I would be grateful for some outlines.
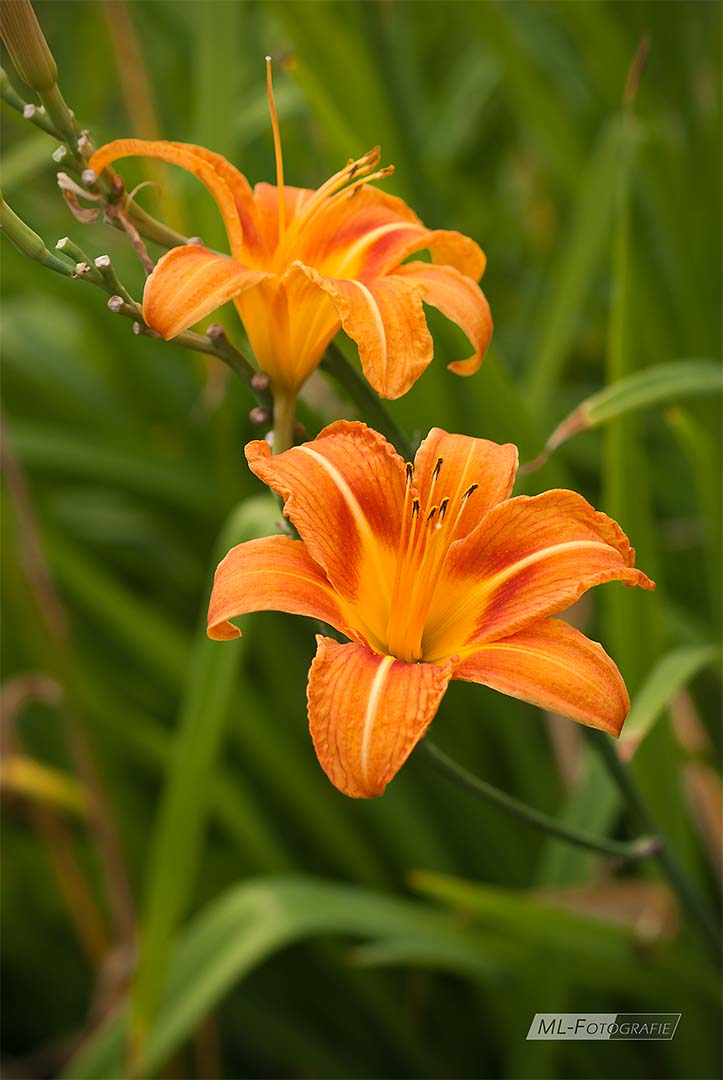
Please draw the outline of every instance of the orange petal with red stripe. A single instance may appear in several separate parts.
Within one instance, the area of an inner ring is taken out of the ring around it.
[[[98,148],[87,164],[98,174],[116,160],[131,156],[141,156],[159,159],[180,166],[195,175],[207,188],[213,196],[223,217],[232,253],[237,259],[242,257],[245,239],[250,250],[258,251],[260,239],[256,221],[253,194],[246,178],[220,155],[197,145],[164,141],[133,139],[119,139]]]
[[[314,281],[332,300],[345,331],[357,344],[365,377],[383,398],[397,398],[407,392],[432,360],[433,342],[427,326],[422,303],[422,289],[393,275],[365,283],[360,281],[325,278],[310,267],[295,262],[294,266]]]
[[[427,664],[408,664],[387,655],[380,655],[361,644],[339,644],[332,639],[317,636],[318,649],[310,670],[307,695],[310,729],[319,762],[333,784],[347,796],[368,798],[380,795],[422,737],[437,711],[451,676],[451,668]]]
[[[346,620],[340,603],[323,571],[311,558],[302,542],[281,536],[273,536],[243,543],[231,549],[216,570],[208,614],[208,637],[217,640],[228,640],[240,636],[240,631],[228,620],[248,612],[271,610],[310,616],[347,633]]]
[[[340,421],[325,428],[315,440],[273,456],[264,440],[248,443],[245,454],[252,472],[284,498],[284,513],[293,521],[313,560],[322,567],[334,588],[354,609],[354,625],[375,648],[381,648],[388,617],[406,482],[404,463],[387,441],[364,424]]]
[[[504,639],[480,646],[471,653],[456,667],[454,678],[483,684],[503,693],[617,736],[631,707],[626,688],[618,668],[602,647],[562,620],[548,618]]]
[[[228,257],[216,254],[198,245],[173,248],[161,258],[146,282],[143,301],[143,315],[147,324],[167,339],[172,338],[247,289],[269,276],[265,272],[248,268]]]
[[[518,465],[518,448],[512,444],[499,444],[488,440],[448,433],[442,429],[433,428],[419,446],[414,461],[414,482],[422,506],[429,508],[434,503],[439,504],[442,499],[447,498],[447,528],[451,525],[452,518],[465,493],[474,485],[475,491],[465,502],[452,531],[452,539],[458,539],[468,534],[489,510],[509,497],[513,488]]]
[[[425,656],[432,658],[458,653],[463,646],[495,641],[527,627],[538,620],[566,609],[591,587],[613,580],[650,589],[655,585],[634,564],[635,553],[620,526],[604,513],[597,512],[579,494],[564,490],[552,490],[533,497],[521,496],[507,501],[490,510],[475,530],[451,547],[431,610],[425,633]]]
[[[483,293],[474,280],[453,267],[414,262],[400,267],[395,274],[422,287],[424,301],[440,310],[444,316],[461,328],[474,348],[473,354],[465,360],[452,362],[448,366],[454,373],[467,376],[475,373],[479,368],[492,336],[493,326],[489,305]]]

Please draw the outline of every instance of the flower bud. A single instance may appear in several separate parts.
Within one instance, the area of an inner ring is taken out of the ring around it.
[[[49,91],[57,82],[57,67],[31,4],[29,0],[4,0],[0,6],[2,37],[15,67],[22,80],[38,92]]]

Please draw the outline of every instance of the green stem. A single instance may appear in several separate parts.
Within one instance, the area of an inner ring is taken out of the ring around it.
[[[411,444],[402,430],[388,412],[378,395],[360,373],[352,366],[338,347],[332,342],[319,366],[334,378],[339,384],[345,388],[352,399],[359,407],[366,420],[390,441],[406,460],[411,460],[413,456]]]
[[[565,825],[556,819],[532,807],[481,779],[450,758],[427,738],[419,744],[417,752],[424,754],[429,762],[458,786],[494,804],[531,827],[576,846],[601,854],[617,858],[629,863],[643,860],[657,853],[659,842],[657,836],[643,836],[632,842],[618,842],[579,831]]]
[[[620,759],[610,738],[601,732],[587,730],[587,734],[592,744],[600,754],[609,773],[629,807],[642,823],[644,828],[655,835],[659,842],[654,855],[661,869],[697,927],[701,935],[712,950],[715,962],[720,966],[722,959],[722,945],[720,927],[712,917],[700,895],[691,883],[675,855],[670,849],[663,834],[648,807],[630,771]]]
[[[48,89],[37,91],[49,119],[54,128],[61,133],[72,153],[78,157],[77,141],[80,135],[80,129],[73,114],[67,105],[57,84]]]
[[[274,454],[279,454],[293,446],[294,442],[293,432],[295,420],[296,396],[276,392],[274,396],[273,417],[273,445],[272,449]]]

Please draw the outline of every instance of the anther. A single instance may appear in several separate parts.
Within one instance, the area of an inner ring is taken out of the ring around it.
[[[449,497],[445,497],[440,501],[439,512],[439,524],[443,521],[446,514],[447,508],[449,501]]]
[[[412,517],[414,518],[418,517],[420,510],[420,503],[418,498],[414,498],[412,505]]]
[[[409,461],[405,463],[406,475],[406,481],[407,485],[411,485],[413,479],[414,471],[414,467],[413,463]]]
[[[430,510],[427,516],[426,523],[427,525],[431,524],[432,520],[439,509],[439,507],[435,505]]]
[[[437,460],[433,470],[433,475],[432,473],[433,480],[436,480],[440,473],[443,462],[443,458],[439,457]]]
[[[473,483],[467,490],[463,495],[461,499],[465,500],[472,495],[475,490],[479,487],[479,483]]]

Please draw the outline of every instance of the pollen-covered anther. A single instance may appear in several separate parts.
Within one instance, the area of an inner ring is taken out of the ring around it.
[[[469,498],[480,485],[477,483],[473,483],[465,492],[462,497],[463,501]]]
[[[414,466],[412,462],[407,461],[405,464],[406,478],[406,483],[409,487],[413,481],[414,473]]]

